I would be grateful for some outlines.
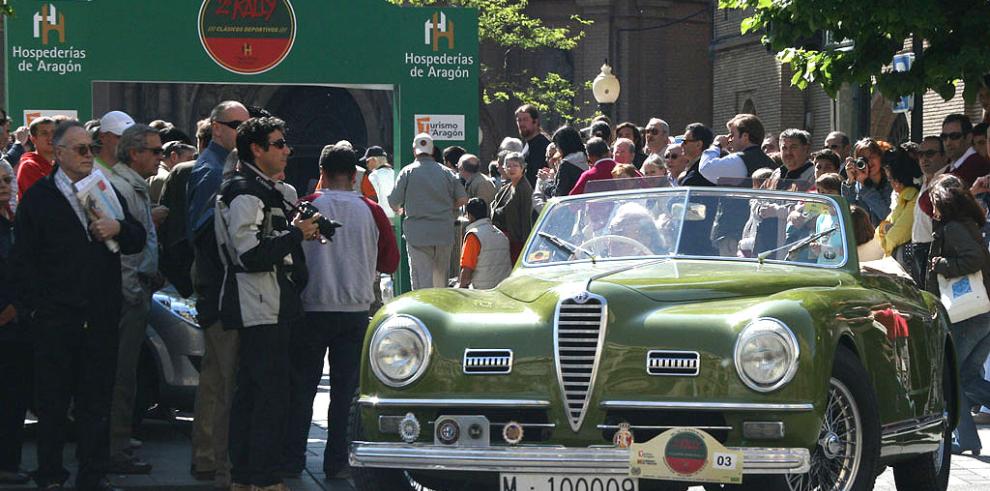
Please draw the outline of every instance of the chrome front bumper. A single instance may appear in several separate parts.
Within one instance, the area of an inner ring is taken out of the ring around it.
[[[380,443],[356,441],[350,447],[350,465],[358,467],[379,467],[424,470],[553,473],[612,474],[628,475],[629,450],[610,447],[573,448],[549,446],[521,446],[477,448],[441,447],[429,444]],[[732,448],[743,452],[744,458],[743,464],[744,474],[806,474],[810,468],[810,451],[803,448]]]

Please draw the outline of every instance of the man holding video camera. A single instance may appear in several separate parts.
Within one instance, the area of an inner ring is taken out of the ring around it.
[[[300,295],[307,282],[307,271],[301,246],[302,240],[319,238],[318,214],[306,219],[291,213],[292,204],[298,199],[295,190],[289,185],[273,179],[284,171],[291,150],[286,142],[284,121],[272,117],[250,118],[238,127],[236,141],[240,161],[234,174],[222,184],[216,205],[215,232],[225,271],[220,307],[221,321],[225,329],[238,329],[240,341],[236,386],[231,411],[229,440],[232,488],[285,489],[279,471],[289,396],[289,327],[304,315]]]

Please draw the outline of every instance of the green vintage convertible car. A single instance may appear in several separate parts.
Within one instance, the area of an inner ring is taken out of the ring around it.
[[[876,476],[890,465],[900,490],[945,490],[948,481],[951,433],[958,409],[954,352],[943,307],[887,261],[860,264],[847,205],[841,198],[807,193],[717,188],[663,188],[588,194],[552,201],[541,214],[512,274],[493,290],[425,289],[397,297],[374,317],[365,340],[359,390],[353,403],[349,429],[354,480],[360,490],[408,489],[419,484],[435,489],[498,489],[502,491],[629,491],[641,489],[685,489],[690,483],[631,476],[629,444],[646,442],[672,429],[690,428],[708,434],[727,449],[741,452],[741,484],[706,484],[708,488],[820,490],[872,490]]]

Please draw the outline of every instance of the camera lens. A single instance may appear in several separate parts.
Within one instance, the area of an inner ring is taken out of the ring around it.
[[[867,169],[868,165],[867,161],[864,159],[860,158],[855,161],[856,166],[858,170],[863,170]]]

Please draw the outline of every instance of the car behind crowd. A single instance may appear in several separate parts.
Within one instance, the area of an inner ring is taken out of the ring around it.
[[[192,413],[196,389],[198,385],[200,364],[205,349],[203,332],[196,320],[195,300],[183,298],[169,285],[154,294],[138,370],[138,385],[135,407],[153,409],[158,416],[170,417],[175,412]]]
[[[409,489],[418,483],[435,489],[486,489],[539,491],[677,489],[705,481],[719,468],[736,477],[721,482],[752,489],[870,489],[883,466],[893,466],[898,489],[945,490],[948,481],[951,433],[958,412],[954,352],[943,307],[887,261],[859,263],[847,204],[840,197],[794,192],[713,188],[657,188],[586,194],[552,201],[541,215],[513,273],[493,290],[427,289],[398,296],[375,315],[365,340],[359,388],[352,406],[350,460],[358,490]],[[739,246],[724,247],[715,230],[737,235]],[[642,459],[643,450],[658,450],[660,463]],[[646,479],[649,464],[666,478]],[[647,447],[653,438],[667,447]]]

